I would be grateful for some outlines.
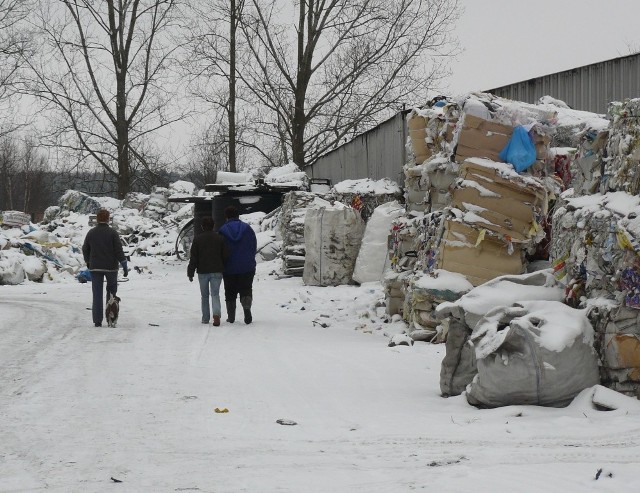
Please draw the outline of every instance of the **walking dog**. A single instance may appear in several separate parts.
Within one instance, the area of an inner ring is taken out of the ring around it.
[[[107,323],[108,327],[116,327],[118,319],[119,311],[119,306],[120,298],[114,295],[110,295],[110,297],[106,305],[105,312],[105,316]]]

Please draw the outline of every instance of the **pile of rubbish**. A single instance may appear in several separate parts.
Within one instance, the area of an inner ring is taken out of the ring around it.
[[[179,226],[192,218],[192,205],[176,207],[176,204],[169,203],[167,199],[178,194],[193,193],[195,187],[191,182],[175,182],[168,188],[156,187],[151,194],[131,193],[122,201],[108,197],[92,197],[79,191],[69,190],[59,200],[57,205],[47,208],[42,223],[33,224],[28,215],[17,211],[3,211],[0,227],[0,284],[16,285],[26,280],[37,282],[48,282],[73,281],[85,265],[81,250],[85,235],[92,226],[98,209],[105,208],[111,212],[111,225],[120,234],[126,254],[139,256],[158,255],[172,255]]]

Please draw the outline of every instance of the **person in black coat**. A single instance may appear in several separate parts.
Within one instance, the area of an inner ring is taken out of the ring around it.
[[[85,262],[91,273],[93,299],[92,306],[92,312],[93,322],[96,327],[101,327],[103,318],[103,286],[106,279],[106,301],[108,301],[111,295],[115,296],[117,291],[117,277],[119,264],[122,268],[124,277],[128,276],[128,266],[119,235],[109,224],[110,215],[108,210],[100,209],[97,213],[97,225],[90,230],[86,235],[82,249]]]
[[[214,220],[210,217],[204,217],[202,221],[202,232],[195,235],[190,252],[190,258],[187,270],[189,281],[193,281],[194,274],[197,270],[201,296],[202,324],[209,323],[211,313],[214,326],[220,326],[221,305],[219,292],[223,277],[224,264],[228,256],[228,251],[222,236],[214,231]],[[209,305],[209,297],[211,297],[211,312]]]

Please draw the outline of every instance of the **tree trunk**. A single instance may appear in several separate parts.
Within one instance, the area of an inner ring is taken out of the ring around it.
[[[118,89],[117,100],[116,142],[118,165],[117,194],[118,199],[124,199],[126,194],[130,192],[131,184],[130,158],[129,149],[129,130],[125,112],[126,106],[126,96],[123,83],[122,90]]]
[[[228,147],[229,171],[233,172],[237,172],[236,161],[236,50],[237,12],[236,0],[230,0],[230,22],[229,55],[229,93],[228,116],[228,123],[229,127],[228,132]]]
[[[296,86],[294,90],[294,107],[291,125],[292,131],[292,159],[299,169],[303,170],[305,166],[305,151],[304,138],[306,123],[305,107],[306,91],[309,77],[306,65],[305,48],[305,38],[307,14],[306,5],[306,1],[301,1],[300,6],[297,42],[297,75]]]

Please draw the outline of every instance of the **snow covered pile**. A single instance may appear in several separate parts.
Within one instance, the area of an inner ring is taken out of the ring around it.
[[[29,224],[18,228],[0,229],[0,284],[16,285],[26,280],[37,282],[52,282],[69,279],[85,265],[79,246],[67,237],[46,231],[33,224]]]
[[[277,187],[281,187],[285,186],[298,188],[302,190],[307,190],[309,186],[309,179],[306,173],[302,171],[294,163],[290,163],[281,167],[273,168],[267,173],[264,179],[265,184]]]
[[[168,197],[195,192],[195,186],[187,182],[177,182],[166,188],[156,188],[151,195],[131,194],[123,201],[108,197],[92,197],[79,191],[69,190],[59,200],[58,205],[49,207],[41,224],[29,224],[10,228],[5,224],[0,231],[0,284],[19,284],[26,279],[37,282],[54,282],[74,279],[75,275],[85,267],[81,249],[86,234],[92,226],[92,216],[99,208],[107,208],[111,213],[111,226],[120,233],[127,255],[173,255],[178,228],[192,217],[192,205],[182,205],[172,210],[177,205],[167,202]]]

